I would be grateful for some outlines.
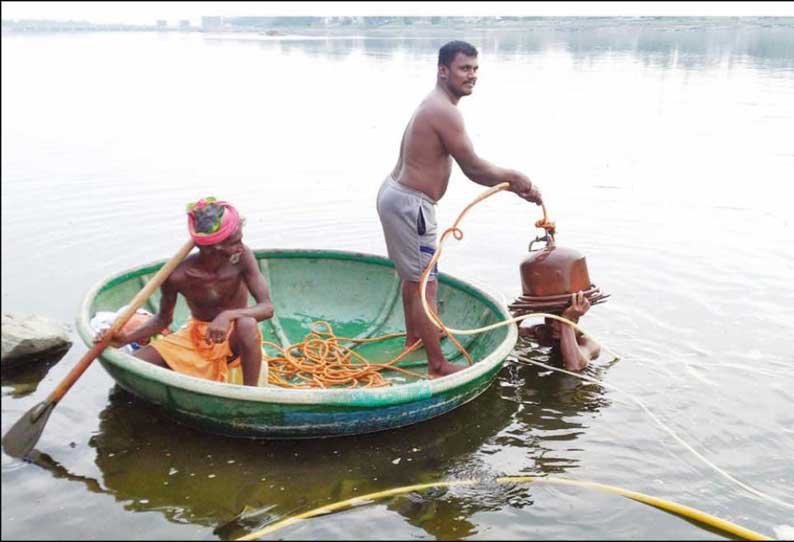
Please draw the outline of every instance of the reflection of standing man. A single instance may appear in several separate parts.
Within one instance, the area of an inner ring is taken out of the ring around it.
[[[490,186],[509,181],[511,190],[526,200],[538,204],[542,202],[540,193],[530,180],[520,172],[495,166],[477,156],[465,129],[462,116],[456,106],[461,97],[471,94],[477,78],[478,62],[476,49],[464,41],[451,41],[439,49],[437,85],[415,111],[403,135],[397,164],[383,182],[377,198],[377,208],[383,228],[389,256],[394,262],[402,282],[402,294],[407,332],[406,347],[422,339],[428,358],[428,376],[433,378],[449,374],[461,369],[447,361],[442,354],[438,329],[425,315],[420,298],[419,283],[420,277],[436,250],[435,204],[446,192],[451,171],[453,157],[467,177],[478,184]],[[430,274],[426,290],[428,303],[435,308],[437,285],[435,271]]]

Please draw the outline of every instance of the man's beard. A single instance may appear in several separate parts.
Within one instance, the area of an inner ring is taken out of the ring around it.
[[[460,98],[466,96],[471,95],[473,91],[473,87],[467,88],[466,88],[462,85],[458,88],[454,88],[452,89],[452,93],[458,98]]]

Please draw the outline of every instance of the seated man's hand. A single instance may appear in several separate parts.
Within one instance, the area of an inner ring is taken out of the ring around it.
[[[118,347],[127,344],[126,337],[122,332],[117,332],[112,338],[109,344],[111,346]],[[94,338],[94,344],[98,344],[104,340],[110,331],[110,327],[97,333]]]
[[[210,324],[207,328],[205,339],[206,343],[221,343],[225,341],[231,321],[225,312],[221,312]]]
[[[590,303],[582,291],[578,291],[577,293],[571,294],[571,304],[563,311],[562,316],[567,319],[575,323],[577,323],[580,317],[584,315],[590,308]]]

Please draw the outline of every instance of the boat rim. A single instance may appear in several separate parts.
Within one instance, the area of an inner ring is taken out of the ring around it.
[[[379,388],[325,389],[304,389],[282,388],[276,386],[256,387],[212,381],[186,375],[145,362],[115,347],[107,347],[100,356],[120,368],[144,378],[157,381],[168,386],[202,394],[244,401],[292,404],[359,404],[376,403],[380,405],[405,402],[446,392],[475,380],[501,364],[513,348],[518,338],[517,327],[511,324],[507,326],[507,335],[489,355],[458,372],[439,378]],[[90,327],[92,302],[105,286],[127,275],[141,274],[143,270],[163,265],[167,261],[162,259],[109,275],[98,282],[84,295],[76,325],[78,333],[86,345],[92,345],[94,334]],[[352,251],[317,249],[255,249],[254,253],[258,260],[263,257],[284,257],[295,258],[306,257],[357,260],[380,264],[393,269],[395,265],[384,256]],[[507,307],[497,298],[480,287],[446,273],[438,273],[438,281],[475,293],[506,320],[510,318]]]

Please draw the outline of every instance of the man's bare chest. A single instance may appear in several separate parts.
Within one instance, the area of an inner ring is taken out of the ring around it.
[[[207,306],[223,305],[238,298],[243,284],[243,274],[237,269],[224,269],[214,273],[200,272],[187,273],[184,280],[178,289],[192,304]]]

